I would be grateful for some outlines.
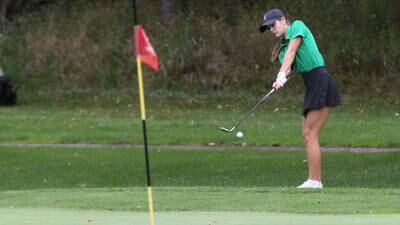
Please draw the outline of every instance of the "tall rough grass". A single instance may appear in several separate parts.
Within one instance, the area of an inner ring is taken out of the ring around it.
[[[85,4],[82,9],[78,6],[52,5],[16,19],[9,24],[9,29],[1,43],[1,62],[20,87],[29,91],[38,91],[42,89],[51,90],[64,89],[70,91],[80,91],[93,88],[110,89],[124,86],[131,80],[134,69],[134,60],[132,56],[133,48],[131,43],[132,25],[130,16],[126,12],[126,7],[120,4],[104,3]]]
[[[138,0],[139,12],[139,22],[143,24],[160,58],[161,72],[156,74],[146,69],[146,84],[150,87],[147,93],[212,93],[236,90],[245,91],[264,90],[274,78],[278,65],[272,65],[269,61],[270,50],[277,41],[271,35],[258,33],[258,26],[265,9],[278,6],[284,9],[291,20],[302,19],[313,31],[328,67],[337,81],[342,93],[354,95],[367,95],[371,93],[384,96],[395,96],[399,93],[397,87],[400,83],[396,78],[400,72],[400,38],[398,37],[400,16],[395,12],[398,2],[387,0],[380,2],[372,0],[356,1],[302,1],[298,0],[266,1],[253,0],[249,1],[190,1],[188,8],[179,14],[173,23],[165,23],[161,20],[159,0]],[[45,90],[78,92],[90,89],[98,90],[127,89],[136,88],[135,80],[136,66],[134,61],[132,41],[133,21],[130,1],[96,1],[84,3],[81,0],[50,5],[32,12],[16,16],[9,22],[6,33],[0,39],[0,64],[13,78],[20,90],[36,93]],[[295,92],[303,87],[299,78],[291,87]]]

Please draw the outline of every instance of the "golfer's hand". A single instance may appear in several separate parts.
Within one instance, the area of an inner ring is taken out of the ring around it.
[[[278,90],[284,86],[279,83],[280,82],[275,81],[272,86],[275,90]]]
[[[277,90],[283,87],[286,82],[287,82],[286,73],[281,71],[281,72],[278,73],[276,80],[273,84],[272,87],[276,90]]]

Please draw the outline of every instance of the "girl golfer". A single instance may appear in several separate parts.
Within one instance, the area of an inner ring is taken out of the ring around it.
[[[260,33],[269,30],[275,36],[280,39],[280,43],[272,53],[271,60],[273,62],[279,59],[281,66],[275,82],[273,83],[273,87],[277,90],[284,86],[287,80],[286,76],[292,69],[297,73],[301,75],[304,81],[305,89],[306,93],[304,99],[302,135],[307,154],[309,172],[308,179],[297,188],[322,188],[321,175],[321,154],[319,142],[319,134],[321,129],[327,120],[331,108],[341,104],[341,101],[334,81],[325,67],[324,59],[320,53],[312,33],[302,21],[297,20],[292,23],[289,22],[282,11],[278,9],[273,9],[266,12],[263,18],[260,28]]]

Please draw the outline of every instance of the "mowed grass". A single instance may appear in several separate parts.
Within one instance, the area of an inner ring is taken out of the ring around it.
[[[37,148],[33,149],[25,148],[2,148],[0,150],[0,163],[3,167],[0,171],[0,190],[16,190],[58,188],[84,188],[145,186],[144,154],[142,149],[91,149]],[[159,148],[150,150],[151,168],[155,186],[211,186],[242,187],[293,187],[303,181],[307,176],[307,163],[305,153],[300,151],[293,152],[279,151],[239,150],[166,150]],[[392,188],[400,188],[400,152],[382,153],[369,153],[325,152],[323,156],[323,182],[328,187]]]
[[[400,174],[400,153],[363,154],[349,153],[324,153],[324,190],[298,190],[293,188],[306,178],[306,165],[303,152],[289,152],[242,150],[198,151],[153,149],[151,155],[155,205],[157,211],[243,211],[338,214],[400,213]],[[46,149],[0,148],[1,175],[0,191],[0,208],[16,207],[21,208],[57,208],[100,209],[147,211],[146,184],[142,149]]]
[[[278,213],[251,212],[170,212],[156,212],[155,220],[155,224],[170,225],[202,225],[206,224],[219,225],[263,225],[268,224],[291,225],[307,225],[311,224],[328,225],[335,225],[339,224],[344,225],[374,225],[378,224],[393,225],[397,225],[400,218],[399,215],[392,214],[344,215],[318,215]],[[149,224],[149,218],[148,213],[142,212],[127,212],[96,210],[78,210],[56,209],[37,209],[26,208],[22,209],[0,209],[2,216],[1,225],[23,225],[27,224],[54,225],[81,225],[88,224],[111,225],[142,224]]]
[[[201,186],[197,187],[155,187],[153,193],[157,211],[206,211],[269,212],[319,214],[365,214],[400,213],[400,190],[396,189],[352,188],[328,188],[321,190],[298,190],[294,188],[264,187],[210,187]],[[124,211],[147,211],[146,188],[135,188],[96,188],[74,189],[48,189],[17,191],[6,191],[0,192],[1,199],[0,208],[50,208],[93,209]]]
[[[253,105],[218,103],[214,102],[197,107],[186,107],[186,103],[178,107],[162,103],[148,106],[148,135],[150,144],[178,144],[189,145],[186,150],[165,149],[154,146],[150,148],[151,166],[157,224],[218,224],[231,225],[248,224],[397,224],[400,212],[400,152],[374,154],[370,153],[323,152],[323,190],[298,190],[293,188],[307,178],[307,163],[305,153],[300,151],[260,151],[245,147],[229,149],[230,144],[267,145],[302,145],[300,130],[301,118],[298,106],[279,103],[265,104],[239,128],[246,136],[238,140],[234,135],[220,132],[218,126],[230,126]],[[0,213],[2,217],[0,224],[14,225],[18,224],[143,224],[148,223],[146,183],[143,148],[45,148],[5,147],[0,148]],[[0,143],[81,143],[104,144],[142,144],[143,140],[140,116],[136,105],[125,104],[114,107],[82,106],[20,106],[1,109]],[[399,103],[392,105],[385,104],[345,106],[334,110],[321,136],[321,144],[331,146],[399,147],[400,142],[398,138],[400,121],[398,109]],[[206,145],[212,142],[227,147],[216,150],[191,150],[190,145]]]
[[[237,139],[234,133],[229,134],[219,131],[218,127],[232,127],[238,120],[253,104],[236,103],[236,105],[214,103],[206,104],[200,107],[170,106],[161,104],[148,108],[147,119],[149,144],[165,144],[206,145],[213,142],[218,145],[231,144],[267,145],[302,146],[301,129],[302,117],[300,113],[300,106],[287,104],[267,102],[237,129],[244,133],[243,139]],[[1,109],[0,118],[0,143],[88,143],[111,144],[143,144],[142,125],[138,108],[134,105],[127,104],[123,106],[110,106],[102,108],[94,106],[73,107],[20,106]],[[400,104],[393,103],[393,105],[345,105],[332,111],[330,117],[321,134],[320,141],[321,145],[326,146],[383,147],[400,147],[400,135]]]
[[[152,190],[156,210],[161,211],[184,212],[184,211],[205,212],[265,212],[288,213],[319,214],[341,214],[345,215],[356,214],[400,214],[400,190],[396,189],[341,188],[327,188],[323,190],[298,190],[294,188],[262,187],[245,188],[241,187],[157,187]],[[147,212],[147,194],[145,188],[89,188],[87,189],[48,189],[17,191],[6,191],[0,192],[0,208],[63,208],[88,210],[93,209],[99,210]]]

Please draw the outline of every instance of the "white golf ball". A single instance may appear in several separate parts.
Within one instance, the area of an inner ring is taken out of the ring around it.
[[[238,131],[236,135],[238,138],[242,138],[243,137],[243,133],[239,131],[239,133]]]

